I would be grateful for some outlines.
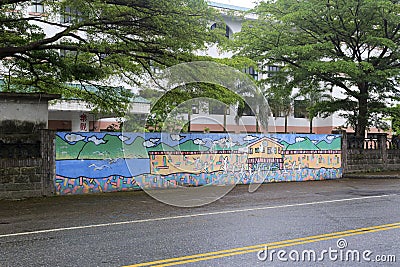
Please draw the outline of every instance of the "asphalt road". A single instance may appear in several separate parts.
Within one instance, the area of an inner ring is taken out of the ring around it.
[[[17,201],[0,201],[0,266],[176,266],[318,266],[322,264],[326,266],[398,266],[400,261],[400,179],[343,179],[327,181],[290,183],[274,183],[262,185],[255,193],[248,193],[248,186],[238,186],[221,199],[208,205],[192,208],[179,208],[160,203],[141,191],[80,196],[41,198]],[[175,195],[167,190],[165,194]]]

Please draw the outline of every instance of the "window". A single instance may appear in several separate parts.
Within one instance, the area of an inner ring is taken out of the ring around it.
[[[199,114],[199,105],[197,104],[192,104],[191,110],[192,112],[192,114]]]
[[[68,52],[68,50],[62,49],[60,49],[60,53],[59,53],[61,57],[65,57]]]
[[[228,25],[220,23],[215,23],[213,24],[212,24],[210,28],[212,29],[210,30],[218,29],[216,28],[221,29],[225,29],[225,37],[229,39],[230,38],[232,37],[233,33],[233,32]]]
[[[267,73],[268,73],[268,77],[270,77],[274,76],[280,71],[280,67],[276,66],[268,66]]]
[[[245,73],[251,75],[257,82],[258,78],[258,72],[253,68],[255,67],[250,67],[246,68],[242,71]]]
[[[32,2],[31,0],[30,14],[36,14],[40,13],[39,14],[44,12],[44,6],[42,2],[42,0],[33,0]]]
[[[229,115],[230,113],[229,109],[225,104],[221,103],[219,103],[214,100],[209,102],[209,114],[220,115],[225,115],[223,114]]]
[[[81,21],[82,19],[80,18],[81,12],[80,13],[77,9],[73,8],[67,6],[65,9],[64,13],[62,15],[61,22],[64,23],[70,23],[74,21],[74,20]]]
[[[231,29],[230,30],[229,26],[226,25],[225,28],[225,37],[228,38],[228,39],[232,37],[233,33]]]
[[[162,72],[162,68],[161,70],[159,63],[158,65],[155,61],[151,60],[148,60],[149,67],[152,73],[157,74],[163,73]]]
[[[253,111],[247,103],[245,102],[243,111],[242,116],[255,116],[255,112],[253,112]]]
[[[67,55],[70,56],[74,56],[78,53],[75,51],[73,51],[64,49],[60,49],[60,56],[62,57],[66,57]]]
[[[109,54],[103,53],[99,53],[98,57],[99,57],[100,60],[104,60],[108,55]]]
[[[308,116],[306,100],[295,100],[294,103],[294,117],[297,118],[307,118]]]
[[[272,100],[269,104],[271,110],[273,115],[273,117],[285,117],[285,113],[286,114],[288,113],[288,109],[290,109],[290,107],[288,106],[284,106],[280,104],[274,103]]]

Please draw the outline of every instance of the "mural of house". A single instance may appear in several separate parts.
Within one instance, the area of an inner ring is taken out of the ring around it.
[[[277,142],[272,139],[265,137],[253,143],[252,143],[247,146],[248,150],[248,156],[247,163],[250,169],[254,169],[257,166],[263,165],[263,167],[271,167],[279,169],[283,169],[283,145]]]

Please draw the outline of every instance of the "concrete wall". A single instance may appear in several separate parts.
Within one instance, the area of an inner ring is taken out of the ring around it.
[[[0,133],[30,133],[35,130],[47,128],[48,114],[48,95],[36,94],[33,95],[27,94],[0,93],[0,112],[1,116],[0,121]]]
[[[399,144],[391,140],[388,140],[386,134],[377,134],[377,137],[373,138],[369,138],[359,141],[351,139],[344,133],[343,138],[342,152],[343,150],[343,169],[344,173],[371,172],[387,171],[400,170],[400,148]]]
[[[0,92],[0,198],[16,198],[46,195],[52,194],[54,190],[52,183],[55,167],[54,132],[46,131],[48,118],[48,100],[60,97],[59,95],[52,95],[37,93],[30,94],[28,93],[10,93]]]
[[[54,195],[53,179],[55,175],[55,149],[54,142],[55,132],[41,129],[38,133],[29,135],[18,134],[12,135],[0,135],[0,199],[7,198],[17,199],[27,197],[34,197],[46,195]]]

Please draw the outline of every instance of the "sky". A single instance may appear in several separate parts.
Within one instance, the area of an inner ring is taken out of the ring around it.
[[[238,6],[251,8],[255,6],[255,3],[253,3],[257,0],[212,0],[212,2],[216,2],[220,3],[233,5]]]

